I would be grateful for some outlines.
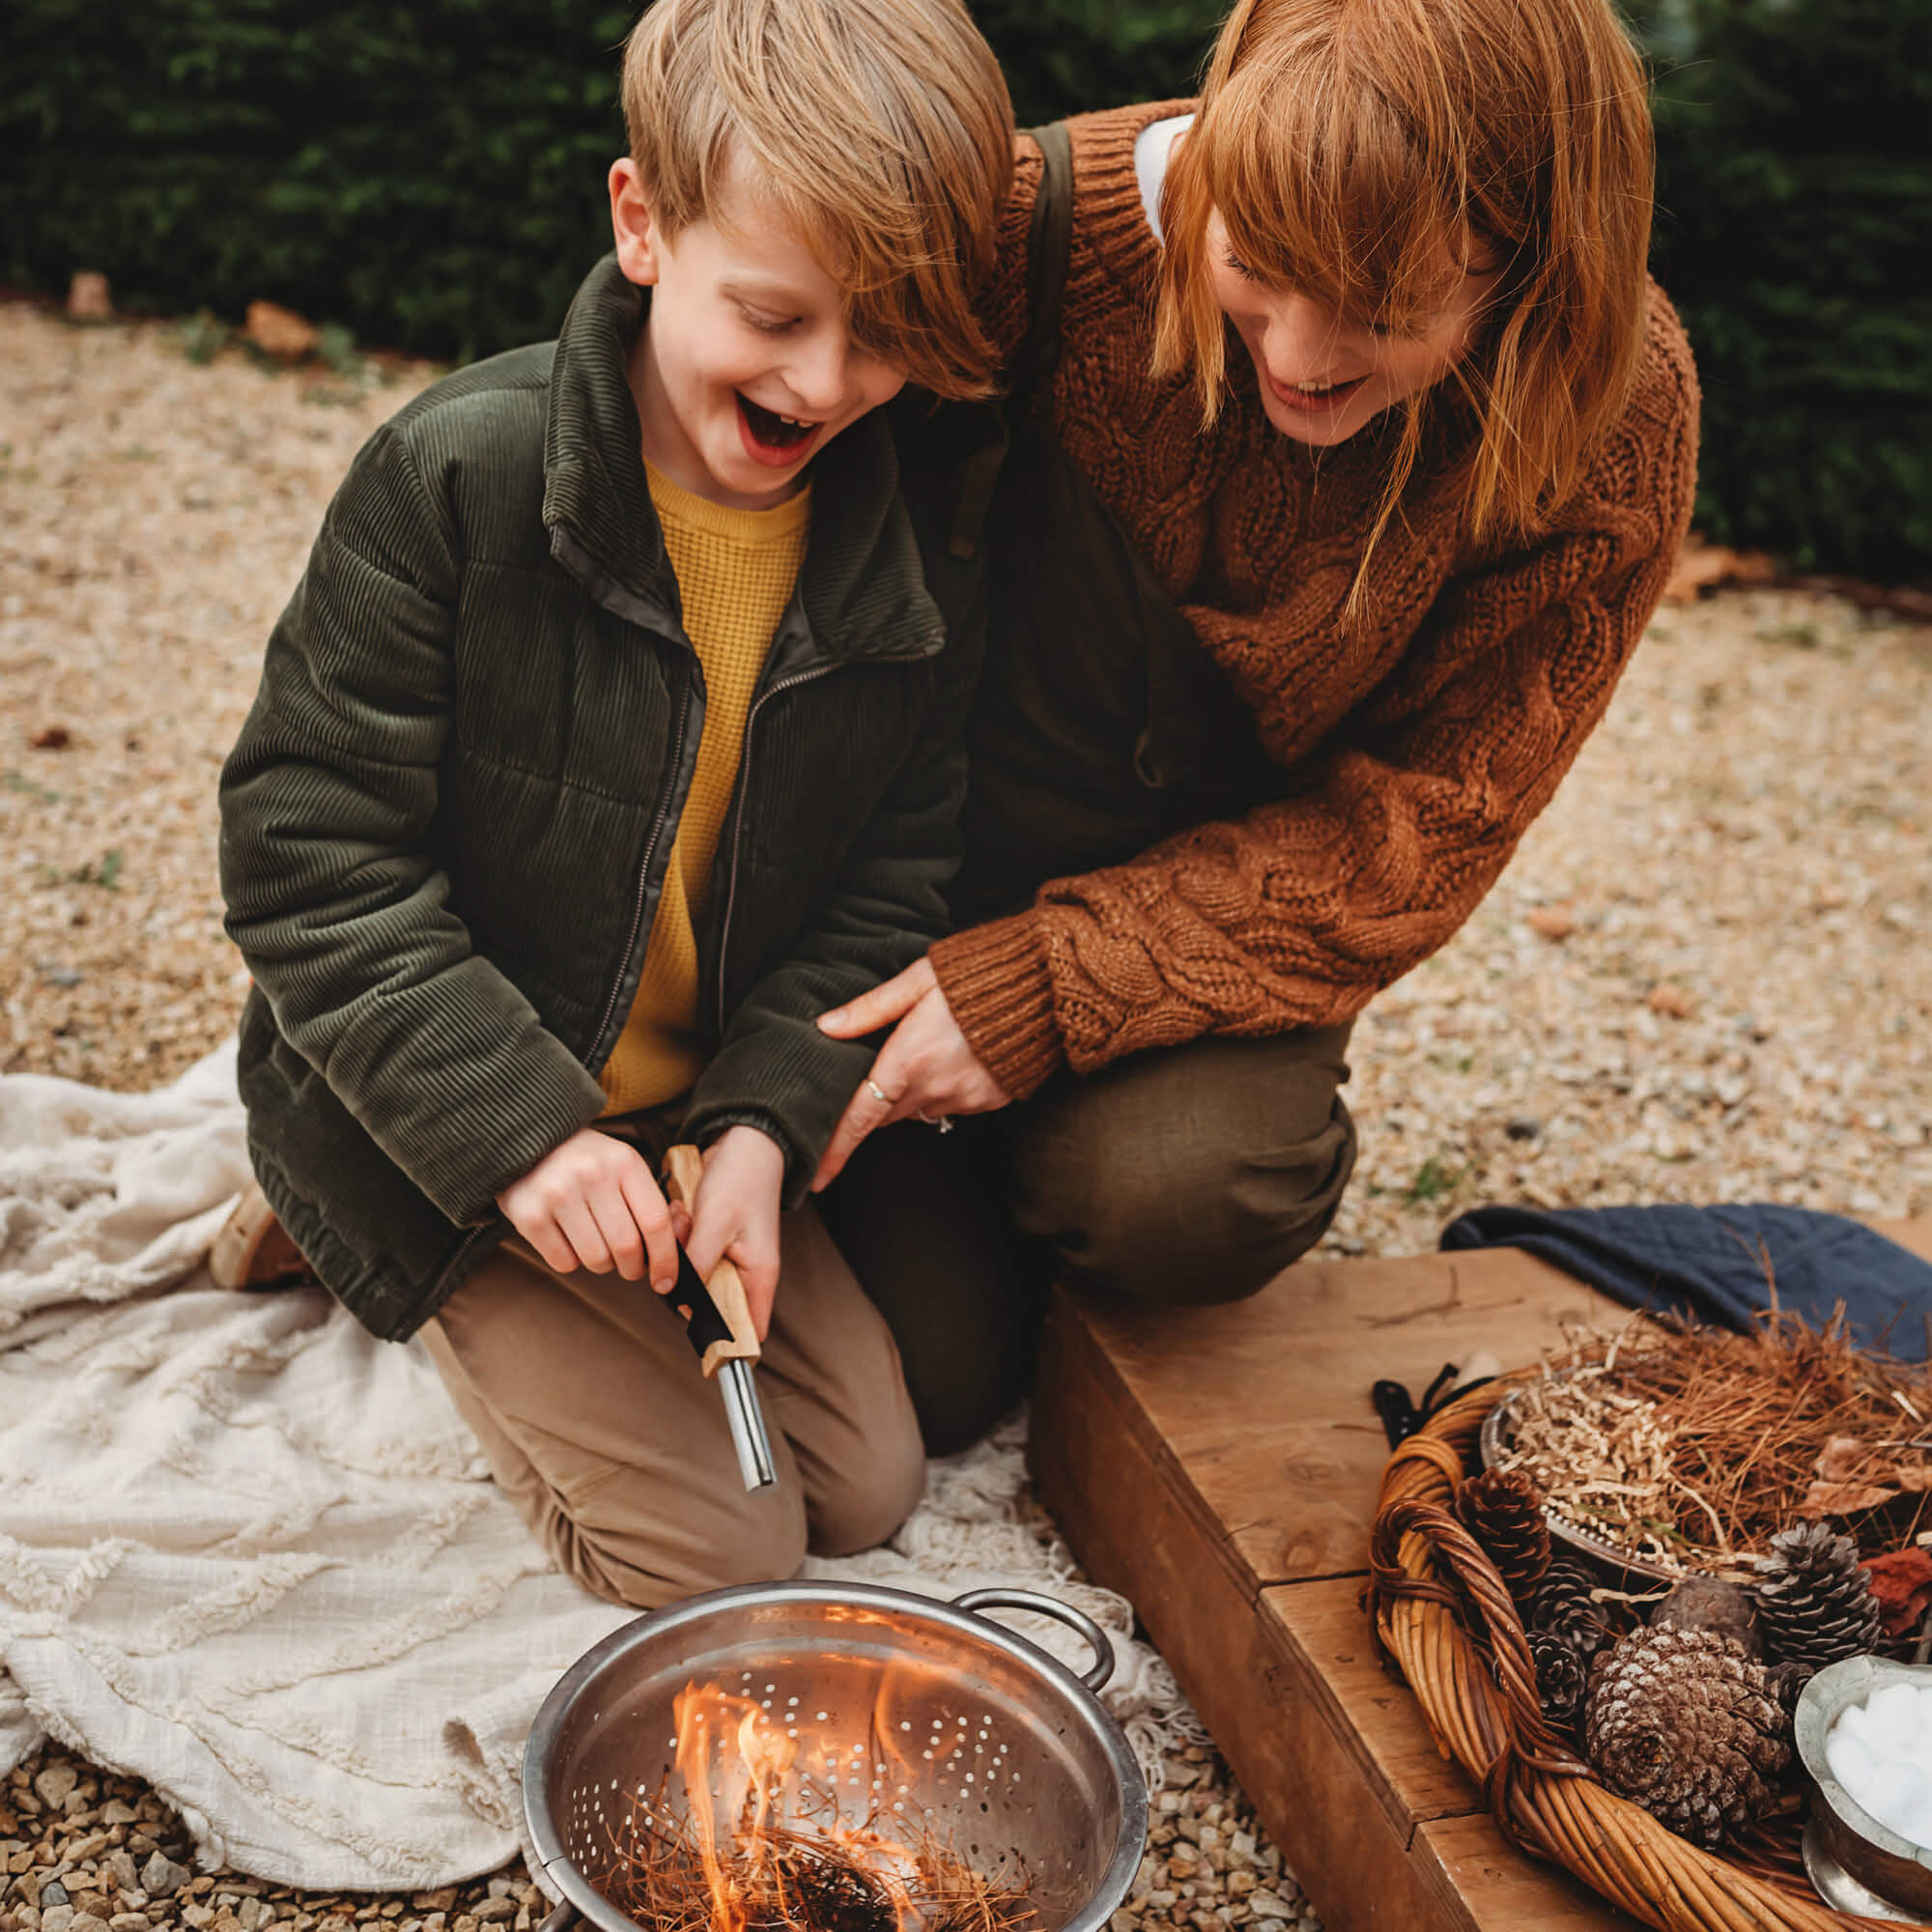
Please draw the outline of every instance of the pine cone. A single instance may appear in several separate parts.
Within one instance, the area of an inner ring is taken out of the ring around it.
[[[1740,1586],[1710,1576],[1695,1575],[1685,1577],[1651,1610],[1649,1621],[1653,1628],[1704,1629],[1736,1638],[1746,1656],[1754,1660],[1763,1658],[1754,1593]]]
[[[1827,1521],[1804,1522],[1773,1536],[1770,1554],[1757,1559],[1756,1602],[1767,1653],[1775,1661],[1815,1668],[1875,1649],[1881,1630],[1881,1611],[1852,1538],[1833,1532]]]
[[[1623,1636],[1594,1672],[1585,1711],[1585,1752],[1606,1787],[1643,1806],[1667,1827],[1712,1849],[1763,1816],[1776,1803],[1778,1778],[1792,1757],[1788,1720],[1769,1688],[1765,1667],[1744,1657],[1735,1639],[1712,1632],[1643,1628]]]
[[[1532,1630],[1561,1636],[1586,1662],[1613,1640],[1615,1634],[1609,1611],[1591,1597],[1600,1580],[1585,1563],[1568,1555],[1557,1555],[1551,1561],[1531,1601],[1529,1623]]]
[[[1460,1486],[1456,1493],[1456,1510],[1463,1523],[1479,1542],[1518,1602],[1527,1599],[1550,1563],[1550,1540],[1540,1495],[1528,1478],[1520,1471],[1487,1470]]]
[[[1535,1668],[1541,1706],[1545,1717],[1557,1728],[1566,1728],[1576,1721],[1587,1688],[1588,1666],[1583,1657],[1566,1640],[1550,1633],[1533,1631],[1528,1634],[1528,1646]]]

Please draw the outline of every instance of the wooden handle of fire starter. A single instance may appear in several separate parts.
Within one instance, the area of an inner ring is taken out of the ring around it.
[[[727,1259],[721,1259],[705,1285],[733,1337],[730,1342],[715,1342],[702,1356],[702,1373],[712,1378],[725,1360],[736,1358],[757,1361],[761,1350],[750,1311],[747,1294],[735,1264]],[[695,1145],[681,1144],[669,1148],[664,1162],[664,1183],[667,1200],[693,1207],[703,1173],[702,1154]]]

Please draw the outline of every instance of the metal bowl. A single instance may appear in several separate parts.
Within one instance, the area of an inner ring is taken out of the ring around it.
[[[819,1816],[836,1800],[843,1819],[911,1843],[928,1830],[983,1870],[1018,1861],[1043,1932],[1099,1932],[1127,1894],[1143,1852],[1148,1813],[1147,1790],[1123,1733],[1094,1694],[1113,1672],[1113,1651],[1103,1632],[1076,1609],[1029,1591],[978,1591],[948,1604],[879,1586],[783,1583],[723,1589],[636,1620],[595,1646],[562,1677],[538,1714],[524,1758],[523,1792],[528,1833],[549,1886],[581,1917],[605,1932],[636,1932],[603,1889],[627,1863],[642,1818],[683,1815],[683,1781],[674,1772],[674,1699],[688,1685],[711,1683],[757,1700],[799,1740],[800,1804]],[[993,1606],[1026,1610],[1071,1626],[1094,1648],[1096,1663],[1079,1678],[1028,1640],[974,1612]]]
[[[1697,1566],[1634,1554],[1597,1535],[1546,1502],[1544,1514],[1552,1538],[1603,1567],[1640,1579],[1675,1584],[1696,1572]],[[1485,1417],[1478,1439],[1478,1453],[1483,1467],[1492,1467],[1508,1450],[1515,1406],[1529,1384],[1524,1383],[1507,1393]]]
[[[1862,1655],[1831,1665],[1813,1675],[1801,1693],[1793,1719],[1798,1754],[1815,1792],[1804,1838],[1805,1863],[1819,1893],[1839,1909],[1918,1924],[1932,1923],[1932,1849],[1920,1847],[1875,1820],[1857,1804],[1829,1770],[1825,1740],[1842,1710],[1864,1702],[1874,1690],[1895,1683],[1932,1684],[1932,1665],[1908,1664]],[[1847,1877],[1867,1895],[1895,1910],[1876,1912],[1839,1882]]]

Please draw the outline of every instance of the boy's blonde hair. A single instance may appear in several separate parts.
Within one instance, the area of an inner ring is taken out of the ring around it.
[[[1165,249],[1156,321],[1156,368],[1167,374],[1194,365],[1208,420],[1214,418],[1225,384],[1226,331],[1206,261],[1208,218],[1218,211],[1234,254],[1264,280],[1300,291],[1343,317],[1395,327],[1436,306],[1475,251],[1494,251],[1504,270],[1466,355],[1436,389],[1463,399],[1478,429],[1467,464],[1465,527],[1476,540],[1529,536],[1577,486],[1594,441],[1624,410],[1642,350],[1654,148],[1643,71],[1606,0],[1239,0],[1218,39],[1194,127],[1176,152],[1163,192]],[[1404,404],[1405,427],[1370,542],[1385,528],[1422,447],[1434,390]]]
[[[621,93],[633,157],[657,218],[670,238],[704,216],[715,219],[736,168],[765,202],[795,223],[827,271],[845,290],[848,323],[856,342],[942,398],[980,397],[993,389],[998,354],[975,314],[975,298],[995,262],[998,214],[1012,174],[1012,109],[997,61],[958,0],[657,0],[628,38]]]

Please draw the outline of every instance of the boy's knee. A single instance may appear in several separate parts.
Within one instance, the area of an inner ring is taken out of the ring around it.
[[[1151,1305],[1205,1305],[1250,1296],[1317,1244],[1334,1218],[1355,1159],[1354,1124],[1336,1088],[1348,1073],[1339,1056],[1347,1032],[1338,1028],[1333,1057],[1285,1059],[1263,1042],[1217,1042],[1153,1057],[1128,1080],[1090,1090],[1016,1150],[1016,1189],[1022,1221],[1056,1244],[1071,1279]]]
[[[885,1544],[919,1505],[924,1490],[925,1460],[918,1426],[909,1406],[888,1427],[871,1434],[864,1452],[820,1488],[810,1503],[810,1548],[813,1554],[829,1557],[848,1555]]]
[[[559,1501],[540,1524],[540,1538],[562,1572],[599,1597],[641,1610],[657,1609],[714,1589],[787,1579],[796,1573],[807,1551],[807,1529],[803,1502],[781,1487],[744,1496],[742,1509],[705,1509],[703,1527],[681,1520],[676,1498],[655,1492],[653,1510],[625,1522],[600,1512],[572,1515]]]

